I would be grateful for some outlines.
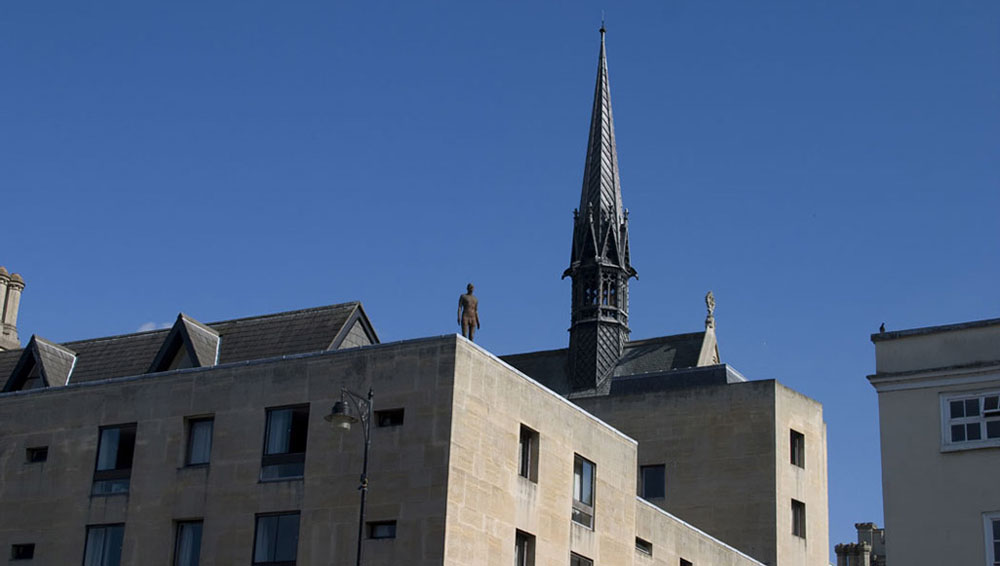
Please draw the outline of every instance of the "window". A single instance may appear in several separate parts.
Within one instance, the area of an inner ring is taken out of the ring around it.
[[[521,425],[519,439],[519,453],[518,472],[520,476],[526,478],[531,481],[537,483],[538,479],[538,455],[539,433],[523,425]]]
[[[790,430],[790,463],[801,468],[805,468],[805,436],[801,433],[794,430]]]
[[[268,409],[267,414],[264,455],[262,459],[261,480],[271,480],[303,477],[304,469],[309,410],[308,406]]]
[[[10,560],[29,560],[33,559],[35,546],[32,542],[28,544],[13,544],[11,548],[11,553]]]
[[[646,500],[661,498],[665,497],[665,464],[659,464],[657,465],[640,466],[640,496]]]
[[[942,397],[942,435],[943,445],[953,449],[969,448],[1000,445],[1000,392],[991,392]]]
[[[136,423],[109,427],[102,427],[100,431],[97,460],[92,491],[96,495],[127,493],[129,489],[130,477],[136,437]]]
[[[370,522],[367,524],[368,528],[368,538],[373,539],[391,539],[396,537],[396,521],[382,521]]]
[[[797,500],[793,499],[791,500],[792,522],[792,534],[799,537],[806,538],[806,519],[805,504]]]
[[[1000,566],[1000,512],[984,514],[984,522],[987,557],[987,566]]]
[[[199,418],[187,420],[187,433],[188,431],[186,457],[185,463],[189,466],[209,464],[212,443],[214,424],[214,418]]]
[[[683,558],[679,558],[679,566],[693,566],[693,563]]]
[[[202,521],[184,521],[177,524],[173,566],[199,566],[200,549],[202,536]]]
[[[256,521],[253,564],[257,566],[292,566],[296,565],[297,547],[299,535],[299,512],[289,513],[262,515],[257,516]]]
[[[635,541],[635,546],[636,550],[643,554],[647,555],[652,556],[653,548],[652,543],[636,536]]]
[[[595,464],[576,454],[574,460],[573,504],[572,520],[577,523],[589,528],[593,529],[593,506]]]
[[[535,537],[527,533],[517,530],[515,540],[515,555],[516,559],[515,566],[534,566],[534,557]]]
[[[376,426],[380,428],[402,426],[404,419],[404,409],[398,408],[399,409],[381,410],[375,411],[374,414]]]
[[[31,463],[39,463],[47,461],[48,450],[48,446],[42,446],[40,447],[30,447],[26,449],[26,462]]]
[[[580,555],[571,552],[570,561],[570,566],[593,566],[593,561]]]
[[[124,528],[124,524],[115,524],[113,525],[106,525],[88,526],[83,566],[120,566]]]

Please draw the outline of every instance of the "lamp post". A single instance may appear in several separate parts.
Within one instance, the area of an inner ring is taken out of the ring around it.
[[[364,447],[363,466],[358,489],[361,493],[357,543],[356,566],[362,566],[364,521],[365,517],[366,496],[368,489],[368,481],[367,474],[371,436],[372,407],[373,389],[369,388],[367,399],[345,388],[341,388],[341,400],[335,403],[330,414],[324,417],[326,421],[330,422],[337,428],[348,431],[353,423],[361,422],[364,436]]]

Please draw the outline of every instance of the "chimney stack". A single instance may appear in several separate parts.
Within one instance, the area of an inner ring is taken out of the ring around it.
[[[25,286],[23,278],[18,274],[9,274],[5,268],[0,265],[0,351],[17,349],[21,348],[16,326],[21,293]]]

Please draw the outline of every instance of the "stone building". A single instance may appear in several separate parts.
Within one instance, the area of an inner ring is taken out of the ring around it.
[[[855,527],[857,531],[857,542],[837,544],[835,548],[837,559],[837,566],[886,566],[885,551],[885,530],[872,523],[856,523]]]
[[[1000,463],[1000,318],[947,325],[872,334],[876,357],[876,373],[867,377],[878,393],[879,406],[886,555],[891,564],[961,564],[994,566],[1000,564],[1000,485],[997,480]]]
[[[362,531],[366,565],[503,565],[826,566],[828,558],[826,436],[821,405],[772,380],[750,381],[720,359],[711,294],[704,331],[630,341],[628,286],[633,275],[617,161],[603,30],[581,201],[574,224],[571,260],[572,306],[569,348],[497,357],[457,335],[382,344],[359,302],[206,324],[180,313],[171,329],[57,344],[33,335],[25,347],[0,352],[0,504],[19,513],[0,513],[0,544],[14,558],[39,564],[92,566],[225,564],[286,565],[352,565],[358,525],[357,475],[363,463],[361,433],[336,431],[324,418],[345,391],[375,391],[367,515]]]
[[[0,351],[20,348],[20,343],[17,331],[17,320],[21,293],[25,286],[23,278],[18,273],[10,274],[4,267],[0,265]]]

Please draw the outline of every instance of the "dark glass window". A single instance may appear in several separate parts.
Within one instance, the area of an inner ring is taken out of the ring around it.
[[[636,550],[644,554],[651,556],[653,551],[653,547],[652,543],[636,536],[635,540],[635,544]]]
[[[402,426],[404,419],[404,409],[399,408],[397,409],[384,410],[374,411],[376,427],[389,427]]]
[[[797,500],[793,499],[791,500],[792,522],[792,534],[804,538],[806,537],[806,519],[805,504]]]
[[[10,560],[29,560],[33,559],[35,546],[32,542],[27,544],[13,544],[11,548],[11,553]]]
[[[520,476],[528,479],[533,482],[537,483],[538,479],[538,452],[539,434],[535,431],[521,424],[519,439],[519,453],[518,472]]]
[[[680,558],[679,562],[679,566],[693,566],[693,563],[683,558]]]
[[[805,438],[803,434],[794,430],[790,430],[790,448],[791,452],[790,456],[790,460],[792,464],[801,468],[805,468]]]
[[[186,465],[201,465],[209,463],[213,436],[214,422],[213,418],[188,419],[188,437],[187,442]]]
[[[368,537],[372,539],[390,539],[396,537],[396,521],[377,521],[367,523],[368,529]]]
[[[42,446],[40,447],[29,447],[26,451],[26,461],[29,463],[38,463],[47,461],[48,450],[48,446]]]
[[[291,513],[263,515],[257,517],[256,522],[253,565],[258,566],[294,566],[296,562],[299,533],[299,512]]]
[[[665,497],[665,464],[659,464],[657,465],[640,466],[640,496],[647,500],[661,498]]]
[[[589,528],[593,528],[594,503],[593,498],[596,465],[579,455],[575,455],[574,462],[573,505],[572,517],[573,521]]]
[[[106,525],[88,526],[87,532],[85,552],[83,566],[120,566],[124,531],[124,524],[115,524],[113,525]]]
[[[102,495],[128,492],[136,437],[136,424],[129,424],[101,428],[99,440],[97,461],[95,469],[92,493],[96,495]]]
[[[593,561],[580,555],[571,552],[570,562],[570,566],[593,566]]]
[[[271,480],[303,477],[304,472],[309,410],[308,406],[268,409],[267,415],[264,454],[262,460],[261,480]]]
[[[177,523],[174,566],[199,566],[201,541],[202,537],[202,521],[186,521]]]
[[[534,566],[535,542],[535,538],[533,535],[517,530],[515,540],[515,557],[516,559],[515,566]]]

